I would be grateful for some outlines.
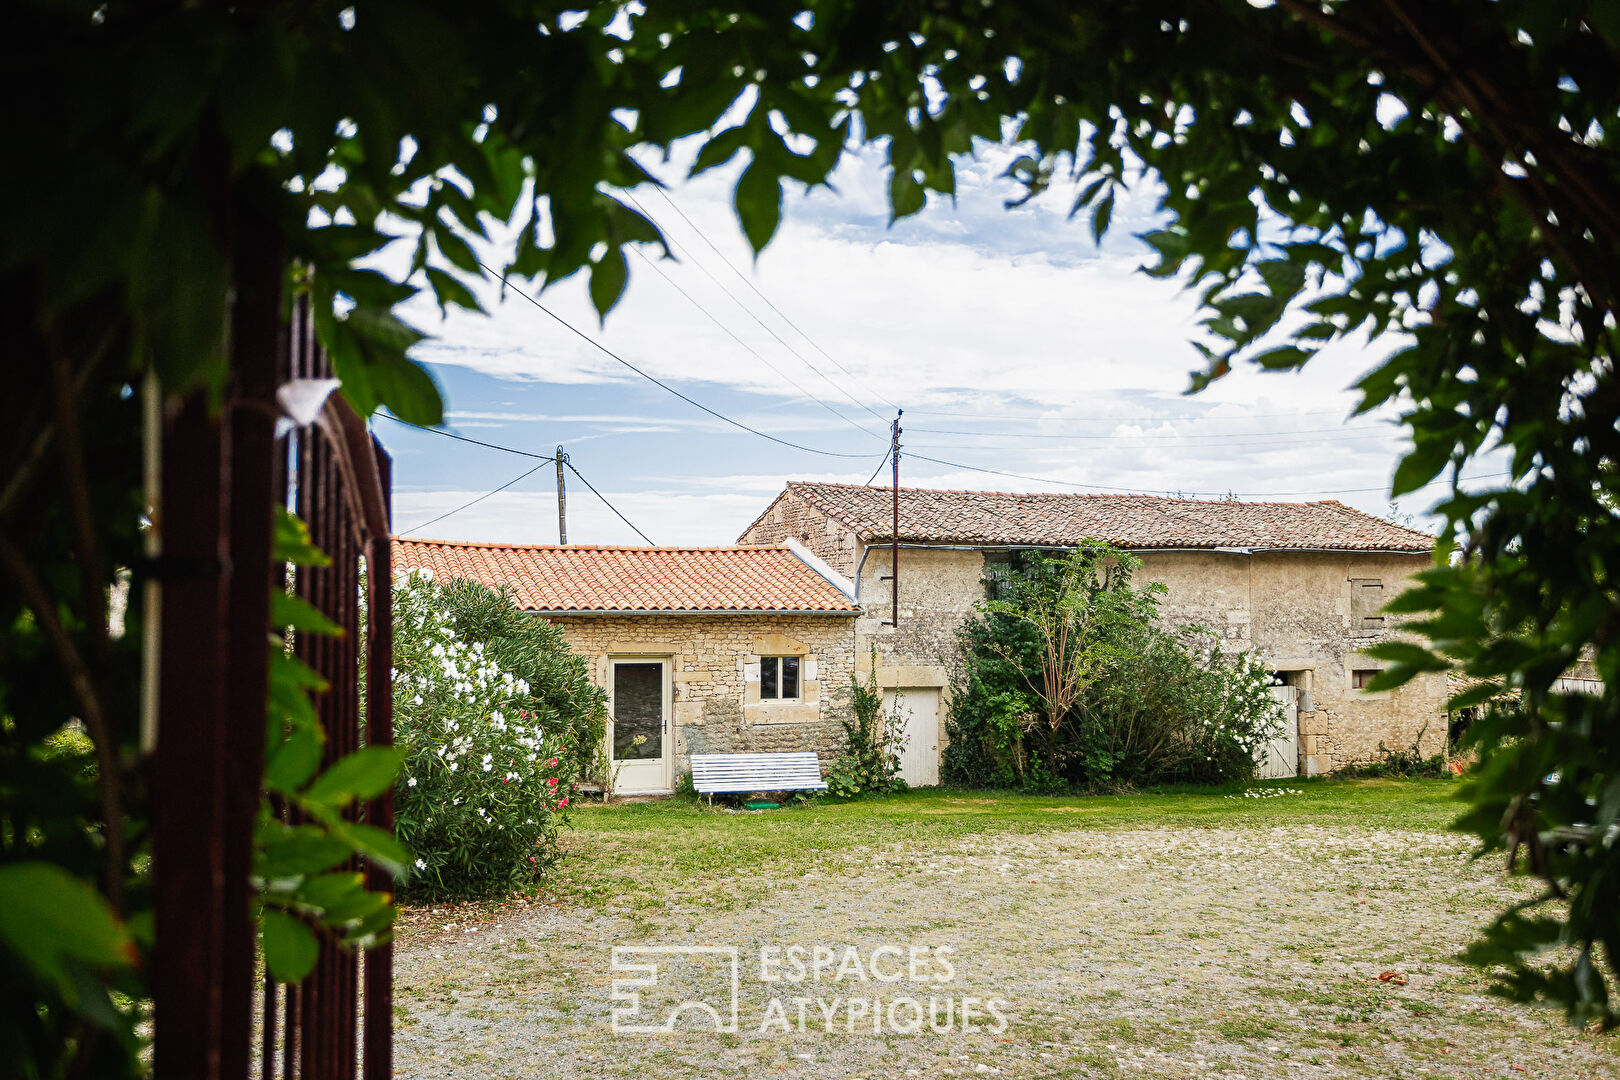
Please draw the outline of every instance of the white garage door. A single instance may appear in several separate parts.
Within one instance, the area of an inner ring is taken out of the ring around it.
[[[910,787],[936,786],[940,783],[939,760],[941,722],[941,688],[903,688],[885,692],[885,711],[906,737],[901,746],[901,776]]]

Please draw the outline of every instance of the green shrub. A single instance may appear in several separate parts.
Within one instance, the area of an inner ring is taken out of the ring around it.
[[[578,781],[584,777],[603,735],[604,695],[590,682],[584,660],[569,651],[556,627],[519,611],[509,592],[463,581],[435,584],[428,573],[416,573],[395,584],[394,691],[396,741],[406,748],[406,765],[395,792],[397,834],[413,850],[416,867],[406,894],[422,900],[479,898],[498,894],[535,880],[558,859],[557,837]]]
[[[1269,694],[1269,670],[1252,654],[1225,655],[1206,633],[1190,626],[1173,632],[1157,625],[1157,604],[1162,586],[1133,587],[1130,576],[1139,563],[1126,552],[1089,542],[1059,558],[1028,554],[986,582],[994,596],[960,632],[963,664],[953,689],[943,770],[949,783],[973,787],[1019,787],[1028,790],[1127,787],[1172,783],[1231,783],[1253,777],[1255,750],[1281,728],[1282,708]],[[1052,665],[1066,668],[1053,678]]]
[[[864,685],[856,675],[851,675],[851,714],[842,721],[846,736],[846,749],[828,770],[828,795],[850,798],[868,794],[879,795],[906,789],[905,781],[899,777],[901,750],[904,738],[894,717],[886,715],[876,677],[876,661],[874,655],[868,680]]]

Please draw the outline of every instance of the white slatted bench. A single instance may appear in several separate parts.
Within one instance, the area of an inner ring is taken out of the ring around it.
[[[691,756],[693,788],[698,793],[712,795],[716,793],[746,793],[780,791],[825,790],[829,786],[821,777],[818,755],[813,752],[786,752],[782,753],[697,754]]]

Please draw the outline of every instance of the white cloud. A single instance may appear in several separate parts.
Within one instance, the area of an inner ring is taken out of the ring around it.
[[[1087,220],[1068,220],[1072,185],[1011,211],[1002,205],[1018,188],[999,175],[1012,151],[993,148],[960,170],[956,201],[933,199],[922,214],[887,228],[882,155],[869,151],[847,159],[830,190],[789,194],[780,235],[755,263],[727,200],[735,171],[717,170],[673,191],[673,203],[649,189],[634,194],[677,245],[678,261],[660,264],[669,278],[730,330],[729,334],[634,256],[629,291],[602,328],[588,302],[583,273],[539,297],[558,316],[659,380],[753,428],[808,445],[872,453],[865,462],[836,462],[771,446],[655,388],[521,297],[486,284],[487,318],[419,303],[414,321],[438,337],[415,351],[454,384],[449,423],[522,447],[592,442],[578,463],[616,506],[660,543],[728,543],[790,478],[864,482],[883,450],[893,403],[906,408],[904,483],[921,486],[1064,491],[1055,480],[1107,489],[1334,497],[1377,513],[1403,437],[1349,417],[1359,397],[1347,388],[1394,344],[1336,343],[1299,373],[1239,370],[1195,397],[1182,395],[1197,365],[1195,299],[1178,284],[1136,273],[1145,251],[1128,233],[1152,227],[1149,192],[1123,197],[1101,252],[1091,243]],[[403,445],[395,519],[405,528],[476,498],[522,468],[452,443],[421,454]],[[555,541],[555,494],[514,490],[491,497],[428,530],[442,535],[508,541]],[[577,540],[635,542],[635,535],[589,493],[570,488],[570,537]],[[921,455],[1049,480],[997,476],[920,460]],[[507,236],[485,250],[491,266],[505,261]],[[1421,513],[1433,499],[1421,492],[1402,506]],[[731,334],[785,373],[803,392],[749,353]],[[1029,440],[1007,435],[1111,436]],[[774,312],[738,273],[782,309]]]

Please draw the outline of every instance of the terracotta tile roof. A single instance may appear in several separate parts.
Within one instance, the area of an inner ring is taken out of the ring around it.
[[[694,548],[484,544],[396,537],[391,547],[395,572],[430,568],[436,577],[465,578],[491,585],[511,584],[523,609],[549,612],[680,611],[857,613],[857,605],[785,546]]]
[[[1434,538],[1332,501],[1285,503],[1188,500],[1143,495],[1031,494],[901,488],[899,540],[903,541],[976,544],[1065,545],[1089,537],[1132,549],[1205,549],[1223,547],[1429,552]],[[892,539],[891,489],[827,483],[789,482],[787,490],[852,528],[863,541]]]

